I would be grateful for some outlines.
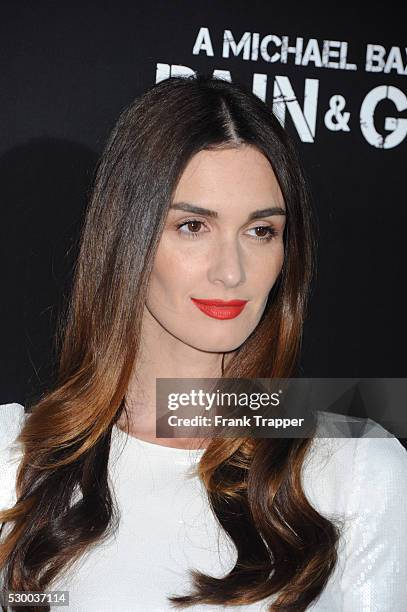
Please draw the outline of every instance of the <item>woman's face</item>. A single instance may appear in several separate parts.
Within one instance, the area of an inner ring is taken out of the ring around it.
[[[282,268],[284,255],[283,232],[285,221],[285,204],[273,170],[265,156],[252,146],[245,145],[238,148],[199,152],[191,159],[179,181],[158,249],[150,281],[146,308],[159,325],[175,338],[199,350],[213,352],[225,352],[237,349],[257,326],[265,307],[268,295]],[[247,300],[243,310],[230,307],[202,309],[191,298],[199,300]],[[185,209],[189,206],[203,210],[191,212]],[[258,214],[257,218],[250,218],[255,212],[271,209]]]

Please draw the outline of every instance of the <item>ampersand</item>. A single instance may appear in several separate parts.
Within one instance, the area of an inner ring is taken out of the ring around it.
[[[346,101],[344,97],[340,95],[335,95],[330,98],[329,103],[329,110],[326,112],[324,120],[327,128],[332,131],[350,131],[348,124],[350,116],[350,112],[342,112],[346,105]]]

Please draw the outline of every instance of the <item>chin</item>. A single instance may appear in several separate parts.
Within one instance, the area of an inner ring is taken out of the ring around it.
[[[241,340],[237,340],[231,343],[230,338],[224,341],[220,340],[202,344],[198,342],[196,343],[191,342],[189,344],[198,350],[214,353],[224,353],[236,350],[242,345],[245,339]]]

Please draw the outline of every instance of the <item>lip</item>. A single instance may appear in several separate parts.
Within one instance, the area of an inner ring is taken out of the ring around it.
[[[231,319],[236,317],[241,313],[247,302],[247,300],[231,300],[227,301],[215,299],[201,299],[191,298],[192,302],[205,314],[210,317],[218,319]]]

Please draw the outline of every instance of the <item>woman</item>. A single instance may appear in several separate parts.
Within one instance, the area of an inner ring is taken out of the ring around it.
[[[171,78],[156,84],[124,111],[110,137],[100,163],[83,231],[72,296],[61,345],[58,383],[24,417],[22,405],[2,406],[2,498],[0,518],[4,523],[0,556],[4,588],[13,591],[70,590],[70,611],[159,611],[187,607],[194,610],[240,609],[244,610],[401,611],[405,605],[406,561],[406,508],[407,452],[395,438],[333,439],[320,437],[281,439],[227,438],[203,440],[156,438],[155,433],[155,378],[285,378],[295,375],[313,259],[310,207],[300,166],[288,136],[267,106],[243,86],[201,76],[189,79]],[[203,299],[248,301],[238,316],[219,318],[220,308],[201,309]],[[377,424],[376,436],[390,435]]]

